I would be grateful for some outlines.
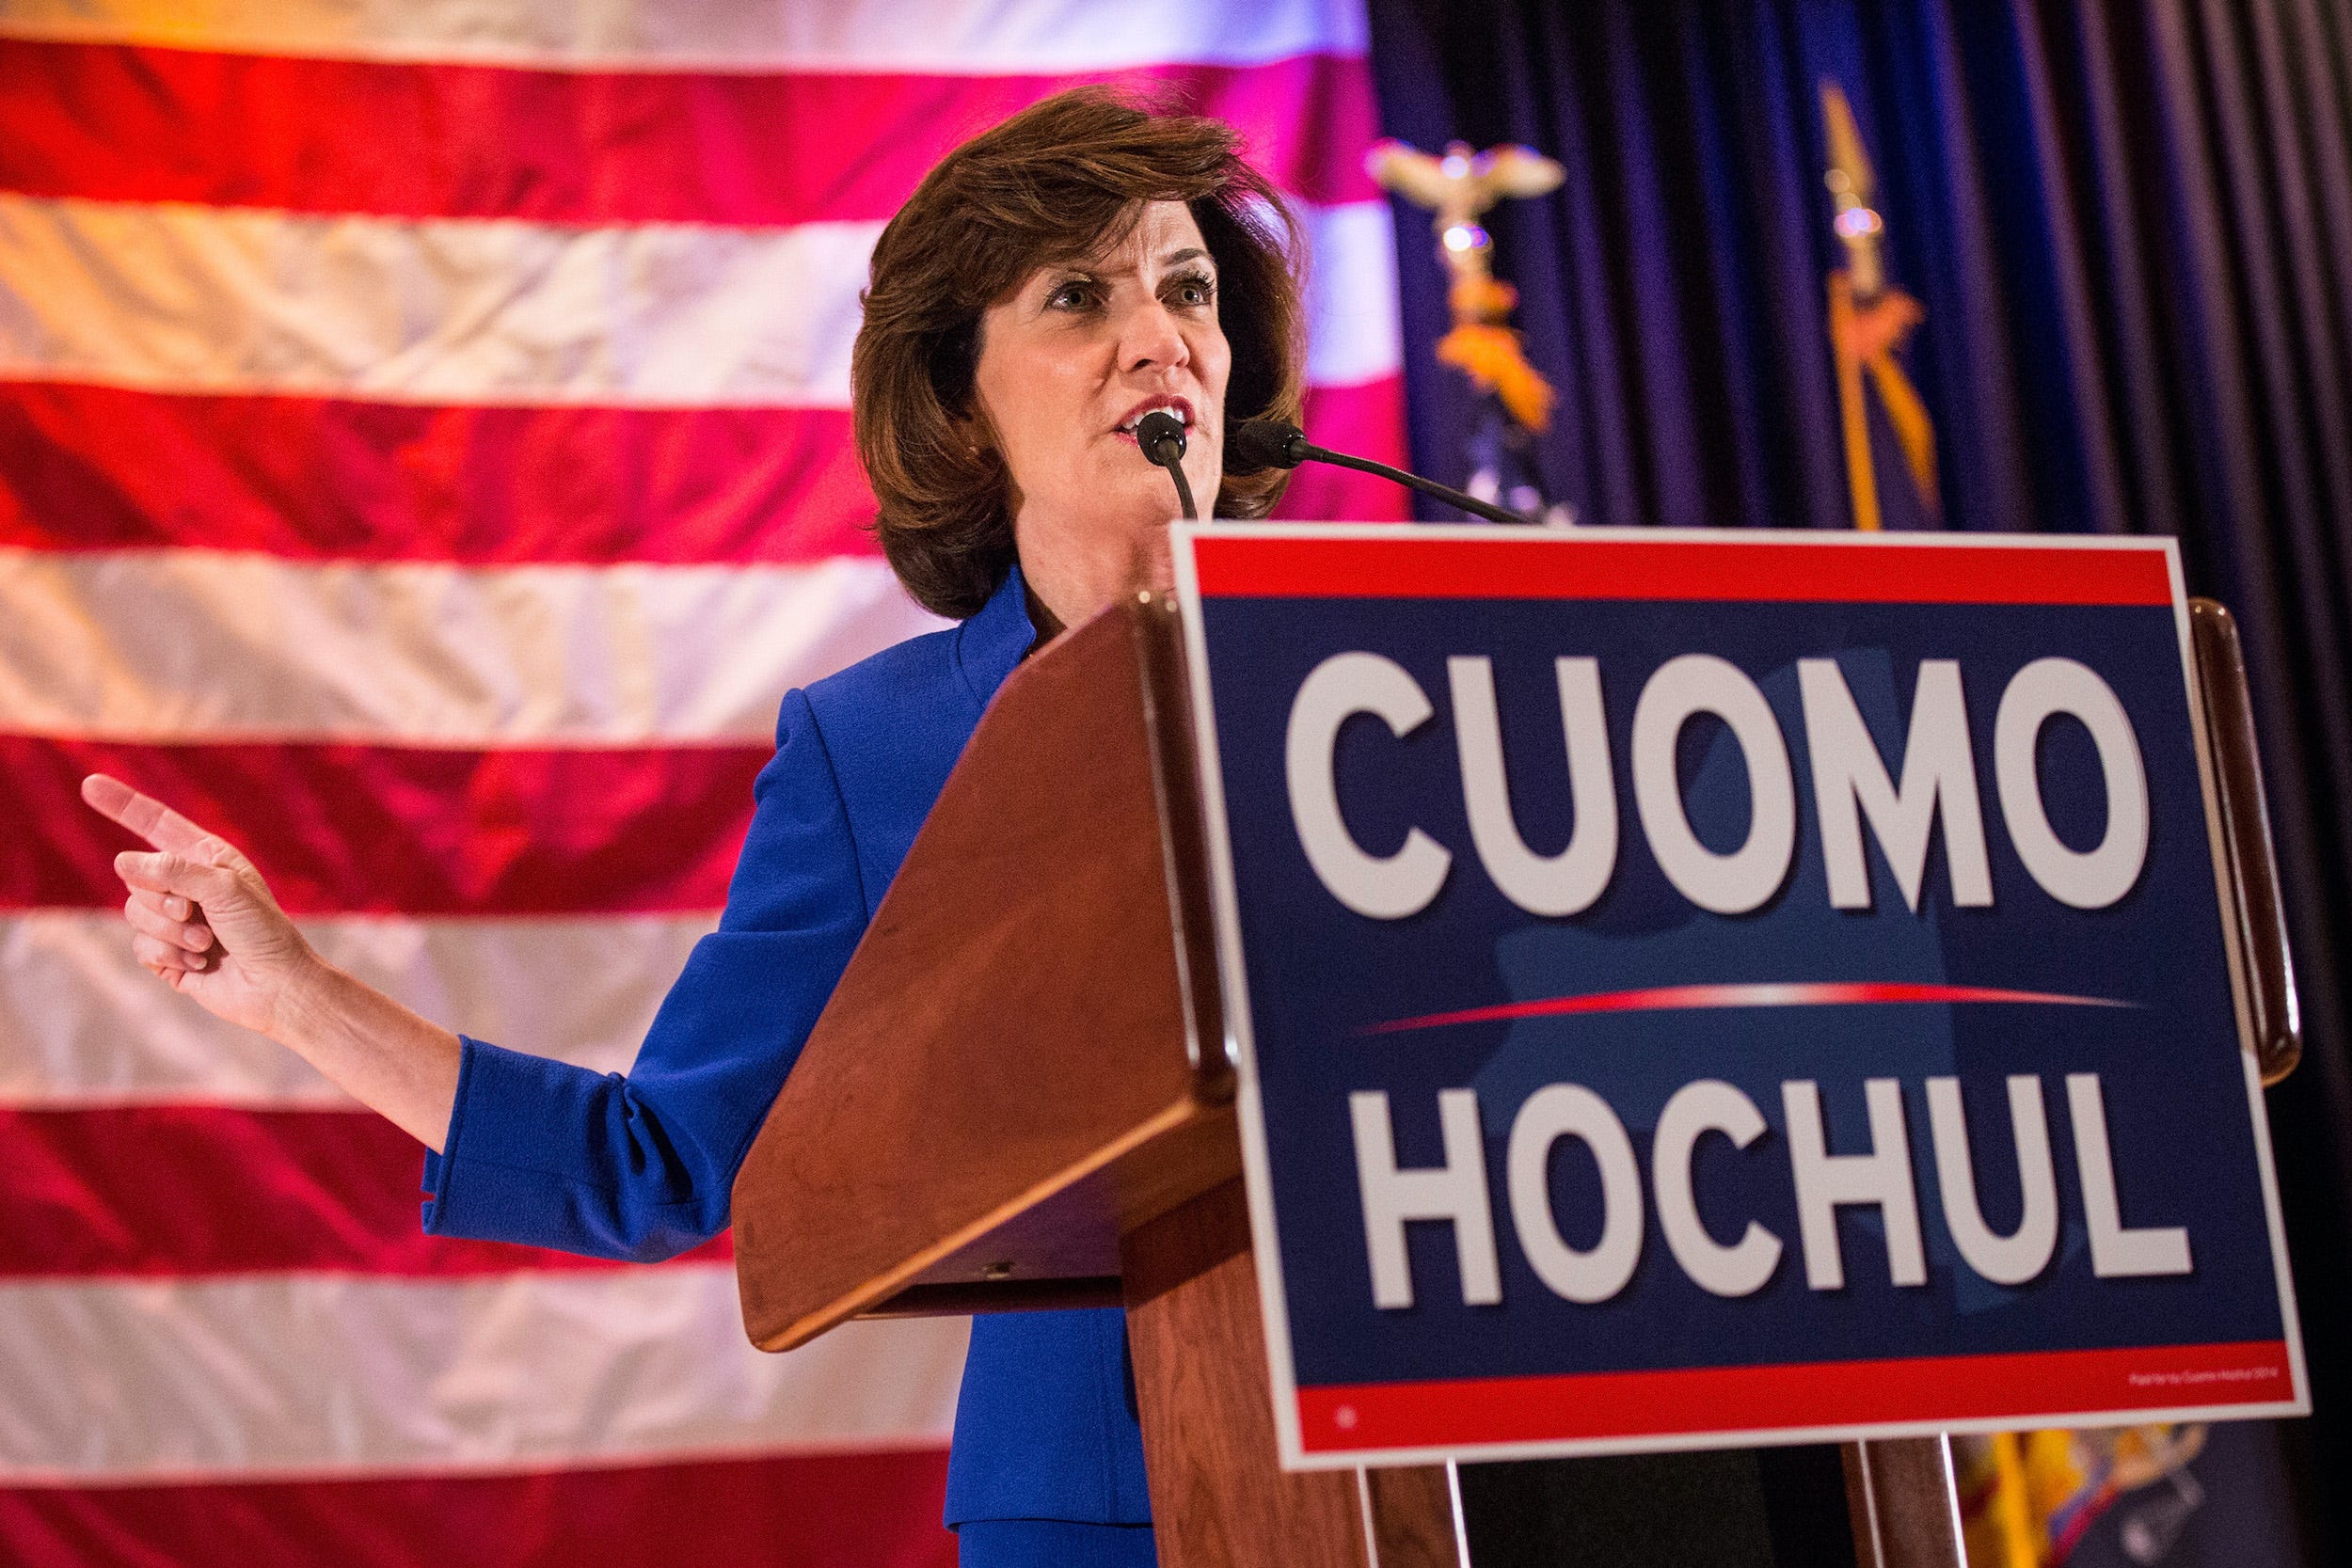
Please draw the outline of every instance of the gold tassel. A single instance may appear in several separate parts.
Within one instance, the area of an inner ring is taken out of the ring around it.
[[[1867,361],[1868,369],[1921,498],[1931,512],[1941,512],[1932,425],[1921,397],[1890,353],[1882,353]]]
[[[1547,430],[1556,393],[1549,382],[1525,360],[1518,333],[1499,325],[1471,322],[1455,325],[1435,347],[1438,360],[1463,370],[1480,389],[1495,391],[1513,419],[1527,429],[1539,433]]]

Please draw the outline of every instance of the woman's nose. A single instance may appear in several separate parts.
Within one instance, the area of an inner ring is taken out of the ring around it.
[[[1155,299],[1132,310],[1123,325],[1120,357],[1122,369],[1131,372],[1162,371],[1188,364],[1190,354],[1176,316],[1161,302]]]

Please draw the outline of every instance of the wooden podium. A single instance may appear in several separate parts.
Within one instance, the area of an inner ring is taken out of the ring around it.
[[[746,1327],[761,1349],[788,1351],[850,1318],[1124,1305],[1161,1560],[1168,1568],[1277,1562],[1284,1568],[1432,1568],[1469,1560],[1451,1467],[1286,1473],[1279,1470],[1232,1101],[1235,1078],[1212,949],[1206,856],[1173,600],[1146,593],[1059,639],[1014,673],[982,720],[770,1113],[734,1186],[735,1242]],[[2250,969],[2256,974],[2267,1076],[2293,1063],[2283,946],[2235,641],[2225,612],[2200,600],[2196,639]],[[1928,1439],[1848,1445],[1843,1498],[1860,1568],[1959,1568],[1956,1516],[1945,1442]]]

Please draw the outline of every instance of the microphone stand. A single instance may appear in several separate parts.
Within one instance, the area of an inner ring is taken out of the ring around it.
[[[1535,520],[1482,500],[1463,491],[1385,464],[1324,448],[1308,441],[1299,428],[1279,420],[1262,418],[1236,426],[1228,442],[1228,451],[1238,454],[1253,467],[1275,467],[1293,469],[1304,461],[1314,461],[1373,474],[1431,497],[1467,513],[1498,523],[1530,527]]]
[[[1372,474],[1413,489],[1481,518],[1506,525],[1530,526],[1534,520],[1447,485],[1391,466],[1314,445],[1295,427],[1268,420],[1249,422],[1242,446],[1266,464],[1291,469],[1309,460]],[[1137,440],[1148,459],[1167,470],[1174,483],[1185,520],[1198,520],[1196,506],[1181,464],[1186,446],[1183,424],[1172,416],[1156,410],[1138,422]]]
[[[1300,461],[1314,461],[1375,475],[1424,494],[1470,514],[1493,522],[1528,527],[1533,520],[1438,482],[1375,461],[1326,449],[1302,439],[1298,444]]]
[[[1137,422],[1138,442],[1148,459],[1167,471],[1174,483],[1184,518],[1188,521],[1198,521],[1198,512],[1181,462],[1187,447],[1183,422],[1164,410],[1154,410]]]

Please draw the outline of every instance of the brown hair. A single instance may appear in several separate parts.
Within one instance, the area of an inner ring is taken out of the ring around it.
[[[950,617],[975,613],[1002,581],[1015,555],[1007,471],[993,449],[971,451],[961,418],[970,412],[982,310],[1023,283],[1037,267],[1087,256],[1132,224],[1146,201],[1186,202],[1219,272],[1220,318],[1232,353],[1224,427],[1255,416],[1299,420],[1303,359],[1297,227],[1267,181],[1240,159],[1237,135],[1222,121],[1167,111],[1097,87],[1052,96],[960,146],[936,166],[883,230],[875,247],[851,372],[855,446],[881,506],[874,531],[898,578],[923,606]],[[1258,517],[1269,512],[1288,477],[1283,469],[1225,476],[1213,508],[1216,516]]]

